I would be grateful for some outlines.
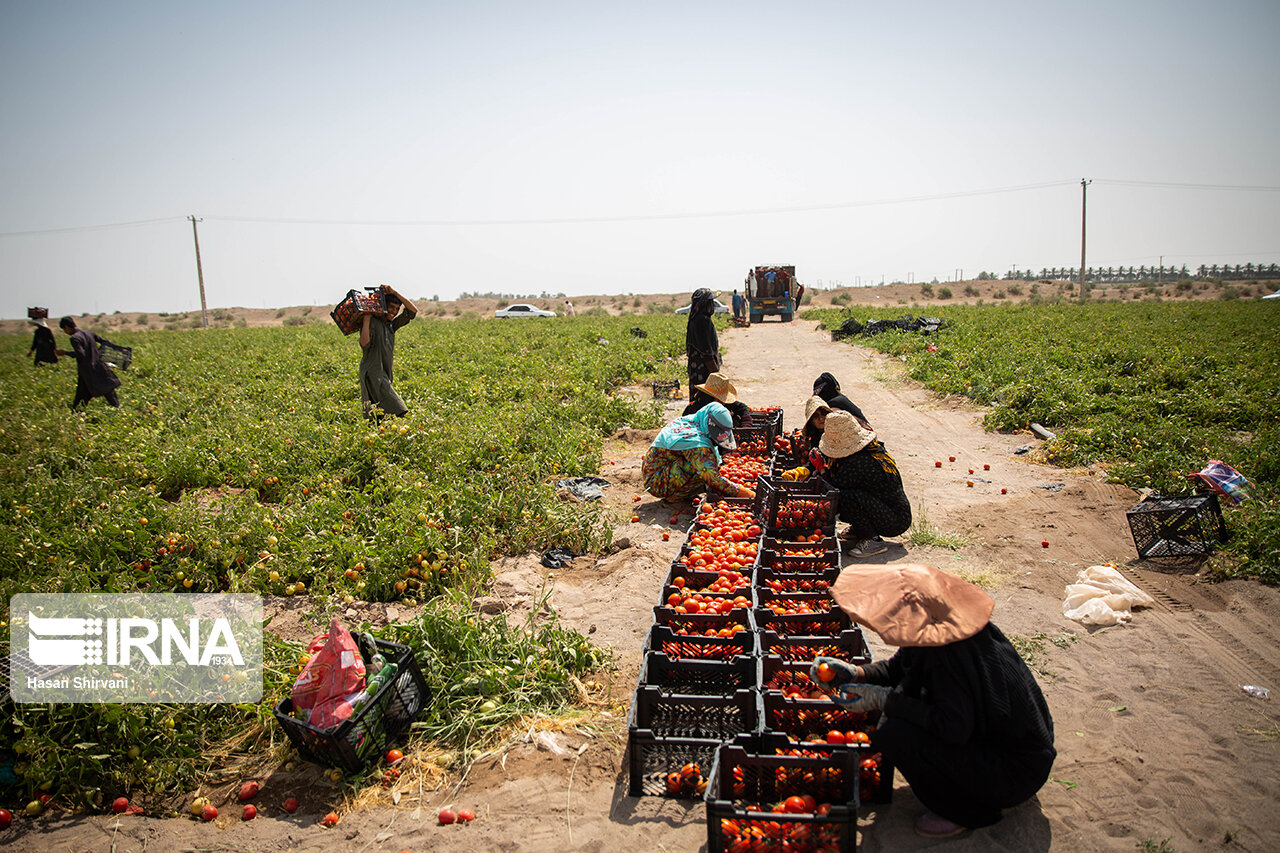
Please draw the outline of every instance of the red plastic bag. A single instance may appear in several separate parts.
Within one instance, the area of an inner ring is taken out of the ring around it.
[[[317,720],[314,710],[332,709],[334,701],[359,693],[366,684],[365,666],[356,642],[350,632],[335,618],[331,623],[325,644],[314,653],[296,681],[292,691],[292,701],[295,709],[314,711],[308,721],[322,728],[337,720]],[[319,715],[326,717],[331,716],[331,710]]]

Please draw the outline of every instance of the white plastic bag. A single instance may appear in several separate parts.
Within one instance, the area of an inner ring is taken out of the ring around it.
[[[1108,626],[1130,622],[1132,608],[1153,605],[1154,599],[1122,576],[1113,566],[1096,565],[1080,571],[1075,582],[1066,587],[1062,613],[1065,617],[1089,626]]]

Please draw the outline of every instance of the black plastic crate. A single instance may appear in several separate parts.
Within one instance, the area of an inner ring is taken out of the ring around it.
[[[760,695],[761,701],[761,726],[759,730],[763,732],[779,732],[801,741],[813,736],[824,737],[830,730],[849,731],[872,731],[879,720],[880,711],[856,713],[828,699],[790,699],[775,691],[762,691]]]
[[[859,752],[850,749],[824,756],[757,755],[731,743],[718,749],[705,797],[708,828],[708,853],[734,853],[747,850],[854,851],[857,843],[857,811],[860,801]],[[777,813],[770,809],[788,797],[809,795],[826,808],[826,813]]]
[[[1190,497],[1168,497],[1152,495],[1126,512],[1128,521],[1138,554],[1141,558],[1176,557],[1210,554],[1218,543],[1226,541],[1226,529],[1217,496],[1213,494],[1198,494]]]
[[[656,737],[727,740],[740,733],[754,731],[759,728],[758,692],[753,690],[738,690],[728,695],[695,695],[666,693],[655,687],[642,686],[636,689],[629,719],[628,729],[642,729],[651,731]]]
[[[758,658],[759,673],[756,680],[760,690],[786,693],[788,689],[794,689],[804,692],[817,692],[820,687],[811,680],[809,673],[814,658],[799,660],[786,660],[782,656],[770,654]],[[871,663],[870,653],[858,653],[853,649],[839,649],[840,655],[829,655],[850,664],[863,665]],[[824,694],[818,694],[818,698],[825,700]]]
[[[704,637],[719,636],[722,631],[741,626],[736,633],[746,630],[755,631],[756,627],[752,617],[753,611],[745,608],[736,609],[726,614],[688,613],[679,613],[672,608],[664,605],[659,605],[654,607],[654,625],[669,628],[674,634]]]
[[[773,451],[772,445],[774,434],[768,424],[749,424],[732,428],[738,452],[762,458],[767,462]]]
[[[660,652],[673,659],[722,661],[731,660],[743,655],[752,656],[758,654],[758,636],[749,623],[745,630],[739,631],[728,637],[678,634],[668,627],[661,625],[653,625],[644,645],[644,651]]]
[[[765,540],[781,546],[772,548],[767,546],[761,549],[758,559],[758,572],[762,569],[766,569],[779,576],[789,575],[822,573],[832,569],[839,570],[841,566],[840,549],[836,548],[826,548],[825,540],[815,543],[779,543],[775,540]],[[839,541],[833,538],[828,541],[833,543]],[[786,553],[790,551],[800,553]]]
[[[811,571],[788,571],[778,570],[761,565],[756,567],[753,584],[762,591],[769,591],[775,594],[794,593],[828,593],[841,573],[837,557],[836,565],[815,568]],[[791,565],[793,560],[802,558],[784,558],[783,564]],[[808,558],[815,560],[819,558]]]
[[[760,655],[776,656],[786,663],[809,665],[818,656],[832,657],[851,663],[861,664],[872,660],[872,655],[860,628],[855,626],[834,635],[804,635],[784,636],[770,630],[760,632]]]
[[[799,549],[815,549],[818,555],[824,558],[834,566],[840,566],[839,556],[841,552],[840,541],[835,535],[835,523],[819,530],[823,535],[815,537],[811,536],[804,540],[789,538],[770,532],[762,540],[761,559],[767,551],[773,553],[769,567],[777,567],[778,562],[787,558],[785,551]],[[801,531],[790,531],[793,536]]]
[[[398,673],[348,719],[331,729],[321,729],[291,716],[293,709],[292,699],[287,697],[275,706],[274,715],[303,759],[322,766],[341,768],[349,772],[360,772],[369,761],[379,759],[393,738],[405,731],[430,701],[431,693],[412,651],[408,646],[377,640],[377,648],[387,661],[397,663]]]
[[[668,381],[656,380],[652,384],[652,394],[654,399],[670,400],[679,395],[680,384],[679,380],[672,380]]]
[[[834,528],[838,510],[839,491],[818,478],[797,482],[783,480],[779,477],[767,476],[758,480],[759,487],[757,495],[760,507],[759,513],[770,536],[785,538],[784,532],[793,530],[810,531],[817,529]]]
[[[741,581],[742,585],[735,588],[731,593],[717,592],[706,592],[707,588],[714,584],[719,579],[719,572],[706,569],[693,569],[678,561],[673,562],[665,580],[662,600],[664,603],[672,588],[687,590],[691,594],[697,592],[706,595],[723,596],[727,594],[730,598],[740,594],[750,599],[754,573],[754,567],[748,566],[736,570],[742,575]],[[683,585],[677,587],[675,582],[678,578],[683,580]]]
[[[774,632],[782,636],[836,635],[853,626],[850,618],[833,600],[828,593],[813,593],[775,594],[769,590],[756,588],[757,605],[754,609],[755,620],[758,630]],[[775,600],[781,602],[804,602],[823,608],[816,612],[800,613],[776,613],[768,606]]]
[[[637,687],[655,687],[667,694],[702,695],[730,695],[739,690],[751,690],[757,687],[758,665],[755,656],[741,655],[725,660],[694,660],[670,656],[660,651],[645,652]]]
[[[882,753],[874,751],[868,742],[848,742],[838,745],[829,743],[824,740],[800,740],[778,732],[761,732],[750,735],[741,735],[730,742],[758,755],[806,755],[816,757],[824,757],[841,750],[853,750],[858,753],[860,805],[875,804],[886,804],[891,802],[895,769],[884,757]]]
[[[646,729],[630,729],[628,735],[628,751],[629,797],[663,796],[681,799],[692,799],[704,796],[716,752],[723,742],[719,739],[705,739],[661,737]]]

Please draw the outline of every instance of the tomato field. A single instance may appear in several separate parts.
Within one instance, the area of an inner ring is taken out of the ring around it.
[[[375,424],[362,418],[357,384],[358,344],[328,326],[112,334],[113,341],[134,348],[134,364],[122,373],[121,410],[95,399],[84,412],[68,409],[75,383],[74,361],[35,370],[23,355],[28,340],[13,335],[1,343],[4,403],[0,423],[0,581],[6,600],[16,592],[251,592],[269,596],[307,596],[328,611],[360,600],[426,604],[414,620],[379,631],[383,638],[411,646],[423,663],[435,699],[417,725],[423,737],[466,751],[528,711],[564,708],[575,694],[571,678],[599,669],[605,656],[582,636],[547,622],[526,626],[472,616],[471,599],[487,580],[491,557],[561,546],[585,551],[608,544],[613,527],[598,505],[557,499],[555,480],[599,472],[601,440],[621,426],[658,427],[661,409],[614,394],[620,385],[681,376],[684,322],[669,317],[583,318],[565,324],[415,321],[397,336],[396,387],[411,407],[408,416]],[[284,742],[271,710],[297,674],[299,650],[267,631],[264,701],[254,705],[8,705],[0,738],[26,795],[45,792],[67,807],[101,808],[119,794],[150,796],[154,808],[225,769],[234,759]]]
[[[1221,573],[1255,576],[1272,584],[1280,583],[1280,333],[1275,304],[1232,301],[1228,302],[929,307],[926,312],[947,322],[935,335],[893,332],[849,338],[850,343],[872,347],[905,360],[908,376],[940,394],[960,394],[990,408],[985,420],[986,429],[1004,431],[1039,423],[1057,434],[1049,446],[1050,460],[1059,466],[1101,466],[1114,482],[1171,495],[1191,492],[1184,475],[1200,470],[1210,458],[1224,460],[1254,483],[1254,498],[1227,516],[1232,539],[1225,548],[1235,558],[1217,567]],[[851,317],[864,323],[875,315],[863,307],[806,313],[832,330]]]

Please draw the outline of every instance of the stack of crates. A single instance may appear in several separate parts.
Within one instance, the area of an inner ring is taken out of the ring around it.
[[[825,698],[808,677],[813,658],[824,655],[857,665],[872,661],[864,636],[829,595],[842,566],[836,531],[839,493],[816,480],[793,482],[765,473],[756,479],[756,500],[708,497],[696,515],[664,585],[644,647],[644,659],[629,720],[630,794],[705,799],[708,822],[708,852],[760,849],[819,850],[852,850],[856,847],[857,811],[861,804],[889,801],[893,770],[866,743],[879,714],[854,714]],[[717,510],[752,513],[749,542],[756,550],[753,564],[721,572],[697,559],[707,525],[699,521]],[[781,412],[753,412],[753,423],[738,429],[739,441],[762,438],[770,448],[782,433]],[[771,810],[792,797],[807,810],[778,814]],[[705,592],[692,613],[687,605],[691,591],[705,590],[718,580],[719,590]],[[791,460],[776,449],[768,454],[772,469]]]

